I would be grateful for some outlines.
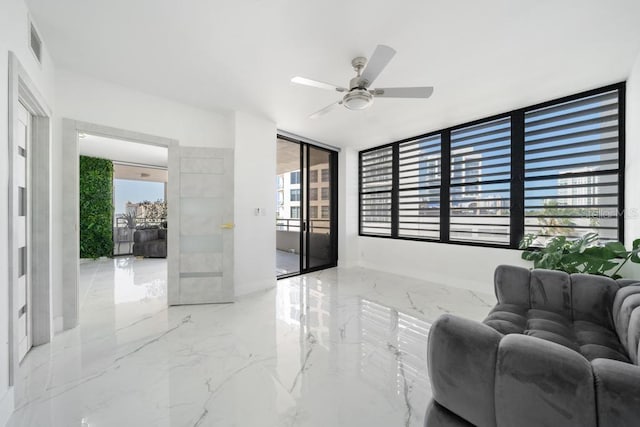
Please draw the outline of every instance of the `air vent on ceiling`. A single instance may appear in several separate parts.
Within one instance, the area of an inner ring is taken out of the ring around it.
[[[30,21],[30,46],[32,51],[36,57],[41,64],[42,47],[42,43],[41,39],[34,26]]]

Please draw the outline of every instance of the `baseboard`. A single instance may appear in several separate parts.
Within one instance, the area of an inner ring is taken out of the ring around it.
[[[64,326],[63,318],[62,316],[58,316],[53,319],[53,321],[54,335],[63,332]]]
[[[245,283],[240,284],[236,283],[235,288],[235,297],[245,296],[253,293],[263,291],[274,288],[276,285],[276,279],[275,277],[272,279],[268,279]]]
[[[4,427],[8,422],[13,412],[14,408],[14,388],[10,387],[3,396],[0,397],[0,427]]]

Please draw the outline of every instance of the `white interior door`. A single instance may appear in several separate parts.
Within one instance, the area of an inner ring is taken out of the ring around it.
[[[13,234],[12,246],[13,256],[12,281],[13,291],[14,329],[16,336],[18,361],[21,361],[32,346],[31,325],[31,288],[30,273],[31,269],[30,250],[30,231],[31,208],[30,183],[31,129],[32,117],[23,105],[19,104],[18,114],[14,123],[13,174],[11,194],[12,198]]]
[[[177,151],[179,159],[170,160],[169,183],[174,192],[173,203],[179,202],[179,210],[170,210],[169,230],[176,226],[179,232],[177,249],[173,244],[170,233],[168,242],[170,261],[178,273],[169,277],[169,303],[173,305],[184,304],[222,303],[233,302],[234,293],[233,270],[233,215],[234,193],[233,170],[233,150],[195,147],[180,147]],[[176,166],[180,174],[175,173]]]

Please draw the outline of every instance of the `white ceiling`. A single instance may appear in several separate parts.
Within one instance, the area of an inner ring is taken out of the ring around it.
[[[165,147],[156,146],[111,138],[88,134],[83,137],[79,138],[79,154],[86,156],[108,159],[115,161],[143,165],[167,167],[168,161],[168,149]]]
[[[207,109],[242,110],[269,117],[282,129],[334,145],[362,147],[383,143],[502,112],[626,79],[640,47],[640,0],[539,0],[533,1],[479,0],[365,0],[220,0],[216,1],[132,0],[89,1],[83,0],[27,0],[44,40],[58,66]],[[290,84],[290,77],[299,75],[345,86],[353,75],[349,60],[358,55],[369,56],[377,44],[388,44],[397,50],[397,55],[373,86],[382,87],[433,85],[436,93],[428,100],[378,99],[369,110],[356,112],[340,109],[314,121],[306,116],[338,99],[339,94]]]

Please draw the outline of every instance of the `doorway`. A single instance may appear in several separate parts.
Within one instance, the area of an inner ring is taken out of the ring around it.
[[[337,152],[291,138],[279,135],[277,139],[277,156],[276,197],[277,201],[276,224],[276,274],[278,279],[336,266],[337,260]]]
[[[113,256],[124,256],[133,255],[134,238],[136,230],[145,229],[167,229],[167,205],[166,200],[168,173],[166,167],[136,165],[120,162],[113,162],[113,169]]]
[[[8,294],[2,311],[8,324],[8,330],[0,332],[0,338],[6,345],[7,352],[0,351],[0,361],[8,361],[9,371],[0,375],[0,388],[13,386],[15,382],[15,369],[31,347],[49,342],[52,336],[51,297],[51,161],[51,114],[44,99],[15,55],[9,51],[8,118],[9,127],[8,142],[8,242]]]

